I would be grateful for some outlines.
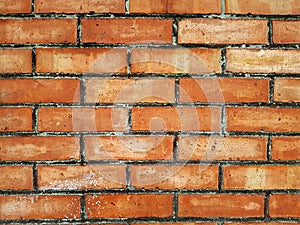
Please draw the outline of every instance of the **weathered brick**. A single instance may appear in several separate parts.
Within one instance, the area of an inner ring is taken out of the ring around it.
[[[273,35],[273,42],[276,43],[284,44],[293,43],[300,43],[300,32],[299,28],[300,24],[300,21],[284,21],[278,20],[280,21],[274,21],[272,22],[273,28],[272,27]],[[300,11],[300,6],[299,8],[299,13]]]
[[[186,73],[195,74],[216,73],[220,72],[220,50],[216,49],[190,49],[186,48],[170,49],[146,49],[140,48],[138,49],[133,49],[132,54],[131,63],[132,61],[131,69],[131,73]]]
[[[241,217],[263,217],[264,213],[264,196],[260,195],[247,195],[241,194],[237,195],[233,194],[181,194],[178,198],[178,216],[183,217]]]
[[[45,137],[0,137],[0,160],[24,161],[39,160],[62,160],[79,159],[80,152],[79,139],[78,137],[54,137],[49,136]]]
[[[31,11],[31,0],[21,0],[23,1],[17,0],[0,0],[0,12],[1,14],[18,13],[30,13]]]
[[[209,44],[266,44],[268,41],[268,29],[266,20],[255,20],[221,19],[194,18],[190,19],[184,19],[178,22],[178,42],[181,43]]]
[[[122,188],[126,187],[126,181],[125,166],[115,165],[99,165],[94,164],[86,166],[38,166],[38,184],[40,189],[46,190],[50,189],[61,190],[67,190],[90,189],[107,189]]]
[[[269,0],[259,0],[255,1],[243,0],[226,0],[226,13],[245,14],[257,14],[284,15],[291,15],[296,14],[294,15],[300,14],[300,7],[298,3],[298,0],[287,0],[283,1]]]
[[[179,138],[178,155],[179,159],[188,160],[266,160],[267,142],[267,137],[220,137],[212,136],[208,137],[204,136],[195,136],[183,137],[183,136]]]
[[[10,107],[8,108],[0,108],[0,132],[5,132],[24,131],[32,131],[32,109],[30,108],[14,108]]]
[[[173,158],[173,137],[169,136],[89,136],[85,137],[86,149],[86,159],[91,160],[167,160]]]
[[[300,102],[300,79],[294,78],[296,79],[288,78],[277,78],[275,79],[274,88],[274,99],[275,101],[284,102]]]
[[[226,51],[227,63],[226,70],[230,72],[255,73],[297,73],[300,69],[300,61],[298,60],[300,57],[300,50],[285,50],[267,49],[269,50],[261,49],[227,49]]]
[[[123,103],[152,102],[167,103],[173,103],[175,100],[175,79],[156,78],[154,79],[145,78],[135,79],[126,79],[111,78],[107,79],[88,79],[86,82],[86,102]]]
[[[32,71],[32,51],[28,49],[0,49],[0,73],[31,73]]]
[[[0,19],[0,30],[3,30],[0,34],[0,43],[30,44],[49,43],[75,43],[77,35],[76,20],[74,19],[18,19]]]
[[[76,131],[127,131],[127,122],[128,120],[127,109],[123,108],[39,108],[39,116],[38,131],[65,131],[69,132]]]
[[[300,180],[296,178],[300,176],[300,166],[271,166],[224,166],[224,189],[260,189],[264,190],[271,189],[300,189]]]
[[[172,216],[172,195],[166,194],[105,194],[101,195],[95,196],[86,195],[86,206],[87,214],[89,218],[127,218],[150,217],[154,217],[161,218],[168,217]]]
[[[11,219],[9,220],[16,219],[63,219],[67,218],[72,219],[80,217],[80,207],[79,196],[63,196],[57,195],[48,196],[46,195],[42,196],[38,196],[30,195],[32,196],[25,195],[27,196],[0,196],[0,219]]]
[[[277,160],[299,160],[300,158],[300,137],[273,137],[272,140],[272,159]]]
[[[220,108],[214,107],[210,108],[204,107],[199,107],[195,108],[189,107],[183,107],[177,108],[171,107],[167,108],[159,107],[148,107],[144,108],[132,108],[132,129],[136,131],[220,131]]]
[[[269,80],[265,79],[239,78],[184,78],[179,80],[180,87],[179,92],[179,101],[182,102],[268,102]]]
[[[67,0],[63,2],[63,4],[62,5],[60,0],[54,0],[50,1],[44,0],[36,0],[35,3],[35,11],[38,13],[53,13],[51,12],[58,13],[124,13],[125,11],[125,1],[121,0]]]
[[[299,218],[300,216],[299,207],[300,209],[300,195],[298,194],[274,194],[270,196],[269,205],[269,213],[271,217],[294,217]]]
[[[172,43],[172,20],[168,19],[165,20],[157,19],[139,18],[129,19],[82,19],[82,38],[83,42],[108,43],[106,44],[125,43]]]
[[[159,165],[138,165],[136,166],[131,166],[130,170],[131,172],[131,181],[132,185],[136,188],[155,189],[218,189],[218,166],[196,165],[198,166],[190,165],[181,166]]]
[[[3,190],[28,190],[32,189],[33,185],[33,176],[32,167],[30,166],[0,166],[0,189]]]
[[[257,132],[261,131],[274,132],[300,132],[300,126],[299,122],[300,116],[300,109],[296,108],[251,108],[237,107],[233,108],[229,107],[226,109],[227,113],[227,129],[230,131],[244,131]]]
[[[94,48],[65,48],[61,49],[57,48],[47,48],[43,49],[36,49],[37,60],[36,65],[37,72],[56,73],[123,73],[127,71],[127,54],[126,49]]]
[[[61,102],[66,103],[75,102],[79,102],[80,98],[80,81],[72,79],[3,79],[0,83],[0,103],[20,103],[53,102]]]

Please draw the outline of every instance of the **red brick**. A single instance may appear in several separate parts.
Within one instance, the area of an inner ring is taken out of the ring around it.
[[[0,160],[24,161],[37,160],[67,160],[74,159],[79,160],[80,150],[79,141],[79,137],[54,137],[49,136],[45,137],[0,137]]]
[[[82,38],[83,42],[91,42],[112,44],[119,43],[172,43],[172,20],[151,19],[139,18],[132,19],[82,19]]]
[[[191,0],[187,1],[173,0],[150,0],[146,1],[134,0],[130,0],[130,13],[145,13],[149,14],[156,13],[162,13],[160,14],[166,13],[189,14],[199,14],[220,13],[221,11],[221,0]]]
[[[25,102],[29,103],[42,102],[61,102],[65,103],[74,102],[79,102],[80,98],[80,81],[72,79],[3,79],[0,83],[0,103],[21,103]]]
[[[17,0],[0,0],[0,12],[1,14],[18,13],[30,13],[31,11],[31,0],[21,0],[23,1]]]
[[[31,73],[32,71],[32,51],[28,49],[0,49],[0,73]]]
[[[178,155],[179,159],[188,160],[266,160],[267,141],[267,137],[222,137],[212,136],[208,137],[204,136],[190,136],[188,137],[180,137],[179,140]]]
[[[245,222],[243,223],[224,223],[224,225],[297,225],[297,223],[289,223],[277,222],[279,223],[273,222],[257,222],[249,223]]]
[[[220,131],[220,108],[204,108],[200,107],[196,108],[183,107],[177,108],[147,107],[145,108],[132,108],[132,129],[138,131],[203,131]]]
[[[126,187],[126,181],[125,166],[115,165],[96,165],[92,164],[87,166],[38,166],[38,179],[39,188],[43,190],[53,189],[58,190],[67,190],[90,189],[105,189],[122,188]]]
[[[299,160],[300,158],[300,137],[273,137],[272,140],[272,159],[275,160]]]
[[[183,217],[202,217],[200,218],[209,217],[263,217],[264,213],[264,196],[260,195],[254,195],[232,194],[194,194],[186,195],[188,194],[179,195],[178,202],[178,216]]]
[[[209,44],[244,44],[242,43],[251,44],[264,44],[268,43],[268,33],[267,20],[255,20],[221,19],[194,18],[193,18],[191,19],[184,19],[178,22],[178,42],[181,43]]]
[[[179,222],[175,223],[165,223],[159,222],[161,223],[132,223],[129,225],[160,225],[158,224],[167,225],[218,225],[215,223],[177,223]]]
[[[32,43],[30,44],[47,43],[75,43],[77,34],[76,21],[75,19],[19,19],[0,19],[0,30],[3,30],[0,34],[0,43],[6,43],[25,44]]]
[[[274,90],[274,99],[275,101],[284,102],[300,102],[300,79],[284,78],[277,78],[275,79]]]
[[[300,33],[299,29],[298,29],[300,25],[300,21],[274,21],[272,22],[273,26],[273,42],[276,43],[284,44],[293,43],[300,43]],[[299,13],[300,11],[300,6],[299,8]]]
[[[224,189],[260,189],[264,190],[271,189],[300,189],[300,180],[296,178],[300,176],[300,166],[273,166],[224,166]]]
[[[30,166],[0,166],[0,189],[3,190],[28,190],[32,189],[33,176],[32,167]]]
[[[105,194],[101,195],[95,196],[86,195],[86,206],[87,214],[89,218],[127,218],[150,217],[155,217],[159,218],[168,217],[172,216],[172,195],[164,194]]]
[[[77,131],[126,131],[128,118],[127,109],[123,108],[59,108],[39,108],[39,131],[64,131],[68,132]]]
[[[196,165],[175,166],[165,165],[153,165],[149,166],[145,165],[140,166],[131,166],[131,181],[132,185],[136,188],[155,189],[218,189],[218,166]]]
[[[60,195],[47,196],[0,196],[0,205],[3,207],[0,207],[0,219],[49,219],[62,219],[67,218],[72,219],[80,217],[80,207],[79,196],[58,196]]]
[[[126,79],[111,78],[107,79],[88,79],[86,82],[86,101],[89,102],[121,103],[153,102],[166,103],[173,103],[175,100],[175,79],[158,78],[154,79],[145,78],[135,79]]]
[[[168,13],[189,14],[214,14],[212,13],[220,14],[221,12],[221,0],[168,0]]]
[[[300,132],[300,126],[299,122],[300,116],[300,109],[292,108],[249,108],[237,107],[235,108],[227,108],[227,129],[230,131],[245,131],[256,132],[260,131],[275,132]]]
[[[37,72],[72,73],[118,73],[127,71],[127,62],[126,49],[113,49],[107,48],[103,49],[95,48],[67,48],[63,49],[55,48],[52,49],[47,48],[43,49],[36,49],[37,59]]]
[[[298,0],[273,1],[267,0],[250,1],[248,0],[226,0],[226,13],[245,14],[260,14],[281,15],[287,15],[296,14],[294,15],[300,14],[300,8]]]
[[[125,2],[122,0],[67,0],[63,2],[63,4],[62,5],[60,0],[46,1],[48,0],[36,0],[35,3],[35,11],[38,13],[53,13],[51,12],[58,13],[88,13],[92,12],[97,13],[125,13]]]
[[[227,63],[226,70],[232,72],[255,73],[297,73],[300,69],[300,61],[298,60],[300,57],[300,50],[280,50],[270,49],[266,50],[262,49],[227,49],[226,54],[227,59]]]
[[[32,109],[30,108],[0,108],[0,132],[5,132],[24,131],[32,131]]]
[[[300,216],[299,207],[300,209],[300,195],[298,194],[273,194],[275,195],[271,195],[269,205],[269,213],[271,217],[295,217],[299,218]]]
[[[269,80],[265,79],[239,78],[189,78],[185,79],[179,79],[180,86],[179,93],[179,101],[184,102],[268,102]]]
[[[164,160],[173,159],[173,137],[167,136],[95,136],[85,136],[86,150],[86,159],[91,160]]]
[[[132,61],[131,72],[136,73],[190,73],[195,74],[216,73],[220,72],[220,50],[216,49],[189,49],[185,48],[171,49],[133,49],[131,61]]]

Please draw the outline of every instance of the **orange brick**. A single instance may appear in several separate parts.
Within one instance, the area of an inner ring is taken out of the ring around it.
[[[0,73],[31,73],[32,71],[32,51],[28,49],[0,49]]]
[[[80,81],[72,79],[3,79],[0,83],[0,103],[17,103],[28,102],[32,103],[39,102],[62,102],[66,103],[71,102],[79,102],[80,98]]]
[[[24,131],[32,131],[32,109],[30,108],[0,108],[0,132],[5,132]]]
[[[172,20],[151,19],[137,18],[132,19],[82,19],[82,38],[83,42],[91,42],[112,44],[119,43],[172,43]]]
[[[99,136],[88,136],[85,137],[86,149],[86,159],[91,160],[164,160],[173,159],[173,137],[167,136]]]
[[[276,43],[284,44],[291,43],[300,43],[300,33],[299,29],[298,29],[300,25],[300,21],[273,21],[273,42]],[[299,8],[299,13],[300,11],[300,6]]]
[[[168,11],[169,13],[188,14],[210,14],[214,13],[219,14],[221,13],[221,0],[168,0]]]
[[[78,160],[80,154],[79,137],[54,137],[48,136],[46,137],[0,137],[0,160],[24,161],[37,160],[67,160],[74,159]]]
[[[155,217],[159,218],[168,217],[172,216],[172,195],[164,194],[103,194],[105,195],[91,196],[86,196],[86,205],[87,213],[89,218],[127,218],[150,217]]]
[[[225,137],[209,136],[211,137],[203,136],[190,136],[188,137],[180,137],[179,140],[178,155],[179,159],[188,160],[266,160],[267,142],[267,137]]]
[[[235,108],[227,108],[227,129],[230,131],[245,131],[256,132],[260,131],[275,132],[300,132],[300,126],[299,122],[300,116],[300,109],[292,108],[249,108],[237,107]]]
[[[75,43],[77,34],[76,21],[75,19],[19,19],[0,19],[0,28],[3,32],[0,33],[0,43],[6,43],[25,44],[32,43],[30,44],[47,43]]]
[[[264,44],[268,43],[268,33],[267,20],[255,20],[221,19],[194,18],[193,18],[191,19],[184,19],[178,22],[178,42],[181,43],[209,44],[244,44],[242,43],[251,44]]]
[[[111,78],[107,79],[88,79],[86,82],[86,102],[95,102],[118,103],[127,103],[146,102],[173,103],[175,100],[175,79],[158,78],[154,79],[145,78],[135,79],[126,79]]]
[[[56,219],[63,219],[67,218],[72,219],[80,217],[80,207],[79,196],[65,196],[54,195],[50,196],[0,196],[0,205],[4,207],[0,207],[0,219]]]
[[[179,195],[178,202],[178,216],[183,217],[241,217],[263,217],[264,213],[264,196],[260,195],[226,194],[194,194],[186,195],[188,194]]]
[[[255,1],[243,0],[226,0],[226,13],[245,14],[260,14],[281,15],[291,15],[296,14],[294,15],[300,14],[300,6],[298,0],[273,1],[267,0],[259,0]]]
[[[299,207],[300,209],[300,195],[296,194],[274,194],[270,196],[269,209],[269,213],[271,217],[295,217],[299,218],[300,216]]]
[[[179,101],[184,102],[268,102],[269,80],[265,79],[238,78],[225,78],[221,79],[217,78],[190,78],[184,79],[184,78],[179,80],[180,84],[179,95]]]
[[[226,70],[232,72],[255,73],[297,73],[300,69],[300,61],[298,60],[300,57],[300,50],[277,50],[273,49],[269,50],[257,49],[227,49],[226,55],[227,59],[227,63]]]
[[[216,49],[189,49],[185,48],[171,49],[133,49],[131,61],[132,61],[131,72],[136,73],[188,73],[195,74],[216,73],[220,72],[220,50]]]
[[[125,2],[122,0],[68,0],[64,1],[62,5],[60,0],[46,1],[48,0],[36,0],[35,3],[35,11],[38,13],[49,13],[53,12],[58,13],[88,13],[92,12],[99,13],[125,13]]]
[[[123,108],[59,108],[40,108],[39,111],[39,131],[64,131],[68,132],[77,131],[126,131],[128,118],[127,109]]]
[[[63,49],[55,48],[52,49],[47,48],[43,49],[36,49],[37,59],[37,72],[79,73],[118,73],[127,71],[127,56],[126,49],[111,49],[107,48],[103,49],[95,48],[67,48]]]
[[[117,165],[97,165],[92,164],[87,166],[38,166],[38,179],[39,188],[43,190],[53,189],[58,190],[67,190],[90,189],[105,189],[122,188],[126,187],[126,181],[125,166]]]
[[[168,11],[168,9],[167,4],[168,0],[149,0],[145,1],[135,0],[131,0],[130,3],[130,13],[145,13],[149,14],[156,13],[167,13]]]
[[[243,223],[224,223],[224,225],[297,225],[297,223],[289,223],[277,222],[279,223],[273,222],[257,222],[249,223],[245,222]]]
[[[224,166],[224,189],[260,189],[264,190],[269,189],[300,189],[300,180],[296,178],[300,176],[300,166]]]
[[[196,108],[183,107],[177,108],[147,107],[145,108],[132,108],[132,129],[142,131],[182,131],[220,131],[220,108],[204,108],[200,107]]]
[[[275,101],[284,102],[300,102],[300,79],[284,78],[277,78],[275,79],[274,92],[274,99]]]
[[[32,167],[30,166],[0,166],[0,189],[3,190],[28,190],[32,189],[33,176]]]
[[[175,223],[164,223],[160,222],[162,223],[132,223],[129,225],[161,225],[159,224],[166,225],[218,225],[215,223],[177,223],[179,222]]]
[[[29,0],[21,0],[23,1],[17,0],[0,0],[0,12],[1,14],[18,13],[30,13],[31,11],[31,1]]]
[[[218,166],[196,165],[175,166],[165,165],[152,165],[150,166],[144,165],[140,166],[131,166],[131,181],[132,185],[136,188],[155,189],[218,189]]]
[[[299,160],[300,158],[300,137],[273,137],[272,140],[272,159],[277,160]]]

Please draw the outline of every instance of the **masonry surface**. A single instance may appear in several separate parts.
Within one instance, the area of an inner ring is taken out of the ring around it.
[[[70,0],[0,0],[0,224],[86,224],[159,225],[295,225],[300,223],[300,28],[300,5],[298,0]]]

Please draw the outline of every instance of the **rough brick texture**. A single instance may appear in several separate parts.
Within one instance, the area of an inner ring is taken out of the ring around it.
[[[300,165],[300,31],[300,0],[0,0],[0,224],[65,225],[75,224],[148,225],[298,225],[300,221]]]

